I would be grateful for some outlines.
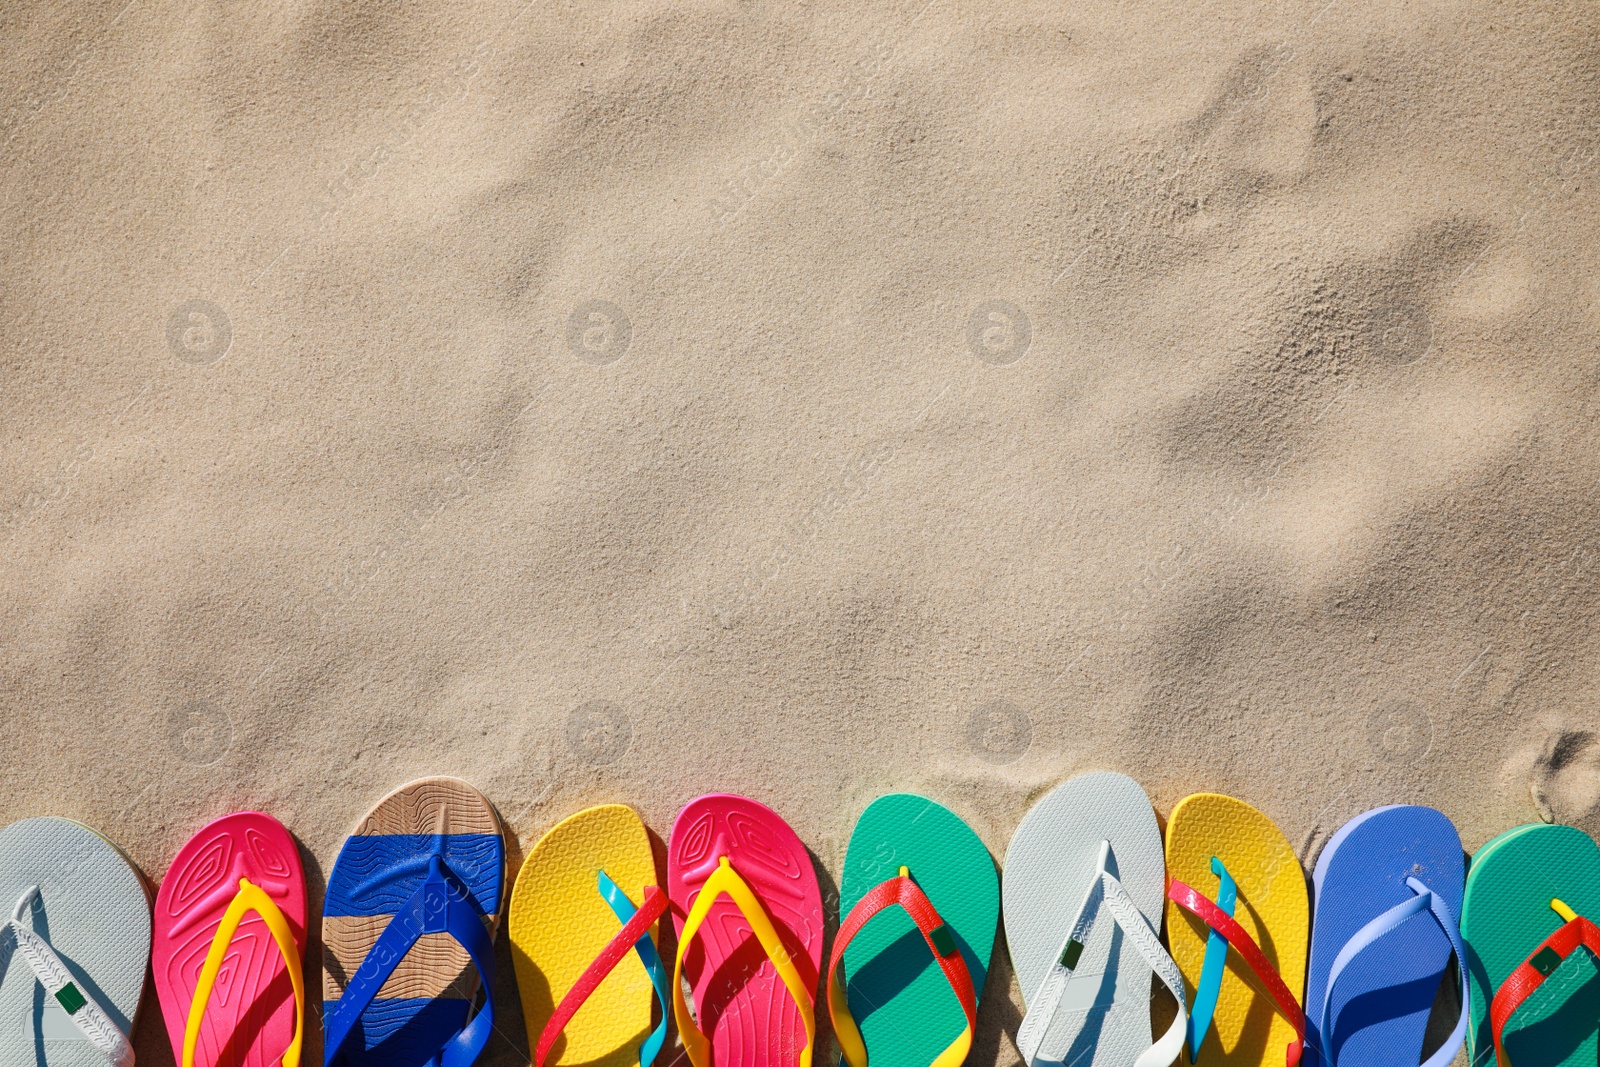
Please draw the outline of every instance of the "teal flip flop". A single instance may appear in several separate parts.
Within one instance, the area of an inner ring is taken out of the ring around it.
[[[996,936],[999,913],[999,881],[994,862],[978,836],[958,816],[931,800],[914,794],[893,794],[877,798],[860,816],[850,841],[842,876],[840,913],[846,916],[834,944],[828,978],[829,1007],[844,1058],[851,1067],[866,1067],[869,1049],[872,1067],[958,1067],[970,1050],[977,1010]]]
[[[1470,1063],[1484,1067],[1496,1062],[1494,1015],[1502,1014],[1505,1067],[1594,1067],[1600,1055],[1596,1021],[1600,1016],[1600,963],[1591,953],[1571,946],[1551,945],[1559,931],[1571,936],[1581,923],[1600,918],[1600,847],[1584,832],[1568,827],[1533,824],[1506,831],[1479,848],[1468,871],[1460,928],[1468,950],[1471,985]]]

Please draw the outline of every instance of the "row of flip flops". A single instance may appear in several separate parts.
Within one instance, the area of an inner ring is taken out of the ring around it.
[[[925,796],[881,796],[862,812],[848,846],[836,904],[842,921],[824,960],[827,912],[811,855],[776,812],[743,797],[716,793],[689,802],[672,827],[663,886],[651,838],[635,811],[619,804],[588,808],[553,827],[528,854],[510,894],[508,934],[537,1067],[652,1067],[673,1021],[692,1067],[810,1067],[817,1041],[815,998],[820,983],[844,1062],[864,1067],[959,1067],[970,1051],[1001,912],[1026,1011],[1015,1038],[1028,1067],[1168,1067],[1182,1056],[1203,1066],[1444,1067],[1466,1043],[1473,1065],[1593,1067],[1600,1056],[1600,930],[1578,913],[1600,914],[1600,846],[1576,829],[1533,824],[1501,833],[1466,862],[1456,830],[1440,812],[1410,805],[1379,808],[1350,821],[1321,850],[1309,890],[1294,849],[1265,815],[1236,798],[1201,793],[1181,801],[1162,828],[1143,788],[1124,775],[1092,772],[1053,789],[1024,817],[1006,851],[1003,885],[985,845],[959,817]],[[77,822],[29,818],[0,831],[0,893],[18,902],[0,942],[0,1067],[131,1067],[130,1035],[148,964],[179,1066],[298,1067],[304,1042],[307,894],[298,847],[279,822],[253,811],[211,822],[178,852],[152,906],[143,880],[114,845]],[[469,1067],[494,1031],[493,1001],[475,994],[495,983],[493,943],[505,898],[504,831],[491,803],[459,779],[429,778],[395,790],[360,821],[329,874],[323,921],[325,1066]],[[1428,1041],[1429,1021],[1454,973],[1464,1002],[1449,1037]],[[1177,1010],[1160,1037],[1152,1028],[1152,979],[1168,988]]]

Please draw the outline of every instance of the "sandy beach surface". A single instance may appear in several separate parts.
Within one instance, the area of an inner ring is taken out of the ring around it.
[[[457,774],[483,789],[506,818],[513,863],[558,819],[596,801],[630,802],[663,837],[682,803],[703,791],[741,791],[784,814],[833,880],[860,808],[883,791],[921,790],[970,820],[998,858],[1022,813],[1048,787],[1089,768],[1133,774],[1164,814],[1191,791],[1226,791],[1273,816],[1307,862],[1345,820],[1379,803],[1426,802],[1455,819],[1467,847],[1541,816],[1600,832],[1600,509],[1599,53],[1592,5],[1326,2],[1072,5],[810,0],[238,4],[93,0],[15,5],[0,16],[0,309],[0,539],[0,815],[80,818],[115,839],[153,881],[204,820],[241,808],[270,811],[302,842],[315,909],[343,835],[391,787],[426,774]],[[1012,1063],[1020,999],[998,951],[973,1064]],[[503,937],[498,1031],[485,1065],[525,1064],[528,1046]],[[151,993],[136,1038],[141,1065],[173,1062]]]

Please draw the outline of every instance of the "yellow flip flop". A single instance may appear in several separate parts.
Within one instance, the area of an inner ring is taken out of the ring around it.
[[[1188,1046],[1191,1060],[1201,1067],[1296,1067],[1304,1047],[1305,1021],[1300,1002],[1304,992],[1309,938],[1309,902],[1305,874],[1288,840],[1266,816],[1241,800],[1204,792],[1181,800],[1169,819],[1165,840],[1169,881],[1167,924],[1171,953],[1183,975],[1192,1008]]]
[[[628,806],[612,804],[588,808],[560,822],[537,843],[520,870],[511,899],[508,923],[515,969],[536,1067],[649,1067],[665,1039],[668,980],[652,937],[657,921],[668,908],[668,896],[660,886],[648,833],[638,815]],[[661,1007],[660,1022],[652,1029],[652,996]]]

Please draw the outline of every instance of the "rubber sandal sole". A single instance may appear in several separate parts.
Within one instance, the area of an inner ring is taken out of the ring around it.
[[[28,887],[38,885],[43,909],[36,903],[31,922],[71,971],[73,982],[98,1003],[125,1035],[132,1033],[145,981],[151,942],[151,897],[147,883],[120,848],[90,827],[57,817],[23,819],[0,830],[0,909],[6,918]],[[0,969],[0,1067],[105,1067],[105,1061],[54,998],[45,995],[31,968],[8,948],[6,965]]]
[[[726,857],[757,895],[814,1002],[823,958],[824,922],[820,891],[811,858],[793,830],[771,808],[732,794],[710,794],[689,802],[674,821],[668,851],[668,888],[675,928],[680,935],[695,897],[720,855]],[[716,901],[685,959],[684,973],[691,985],[699,1023],[711,1040],[711,1062],[717,1067],[794,1067],[806,1040],[802,1015],[734,903],[725,898]]]
[[[955,814],[924,796],[902,793],[878,797],[861,814],[852,833],[841,877],[840,915],[845,917],[872,888],[896,876],[903,865],[954,934],[979,1004],[998,928],[1000,888],[994,861],[976,833]],[[846,949],[842,964],[848,1003],[874,1067],[925,1067],[965,1029],[964,1011],[908,913],[892,907],[869,920]]]
[[[1237,883],[1239,899],[1234,919],[1255,941],[1295,997],[1303,998],[1309,934],[1309,900],[1304,872],[1288,840],[1266,815],[1241,800],[1203,792],[1179,802],[1167,824],[1166,851],[1169,876],[1214,897],[1217,878],[1211,871],[1211,858],[1219,856]],[[1199,1052],[1197,1067],[1281,1067],[1285,1049],[1295,1038],[1293,1027],[1276,1013],[1269,998],[1257,986],[1231,950],[1212,1023]],[[1191,1003],[1202,968],[1208,928],[1171,901],[1166,907],[1170,951],[1184,976]]]
[[[1488,1015],[1494,994],[1509,974],[1564,922],[1550,906],[1551,898],[1559,898],[1580,915],[1600,919],[1600,848],[1586,833],[1571,827],[1532,824],[1500,834],[1478,850],[1468,869],[1462,913],[1462,931],[1470,956],[1472,1022],[1468,1044],[1473,1063],[1493,1064],[1495,1056]],[[1600,1017],[1600,968],[1586,951],[1570,956],[1519,1009],[1505,1033],[1506,1052],[1515,1067],[1594,1067],[1600,1052],[1595,1020]]]
[[[1161,830],[1148,796],[1136,781],[1120,773],[1096,772],[1078,776],[1050,791],[1022,818],[1006,851],[1002,886],[1007,944],[1026,1006],[1053,965],[1079,906],[1098,873],[1100,843],[1111,842],[1115,873],[1155,932],[1161,929],[1166,870]],[[1150,1009],[1152,969],[1109,917],[1096,925],[1078,959],[1072,984],[1038,1051],[1041,1058],[1082,1067],[1128,1067],[1153,1043]]]
[[[660,885],[648,833],[636,812],[625,805],[595,806],[568,817],[549,830],[526,856],[512,892],[507,920],[512,954],[530,1045],[537,1041],[562,998],[622,927],[597,889],[597,872],[602,871],[638,906],[648,885]],[[636,954],[630,954],[601,982],[565,1028],[546,1063],[555,1067],[627,1067],[638,1063],[638,1049],[651,1030],[654,992],[648,975]]]
[[[1406,883],[1413,876],[1439,895],[1454,915],[1460,916],[1465,879],[1465,858],[1459,835],[1447,817],[1432,808],[1414,806],[1386,806],[1364,813],[1344,825],[1320,852],[1313,874],[1313,919],[1306,1001],[1308,1028],[1305,1067],[1329,1067],[1333,1062],[1371,1067],[1415,1067],[1421,1061],[1428,1020],[1441,983],[1450,979],[1451,941],[1426,913],[1405,922],[1356,958],[1339,979],[1336,990],[1332,1043],[1318,1031],[1329,971],[1342,948],[1372,919],[1416,896]]]
[[[155,903],[152,967],[158,997],[175,1059],[181,1063],[186,1027],[198,980],[222,918],[244,878],[265,890],[288,920],[303,964],[306,942],[307,898],[302,864],[296,844],[286,829],[268,814],[241,811],[206,824],[179,851],[162,882]],[[276,942],[260,915],[248,914],[233,937],[204,1014],[196,1047],[196,1064],[276,1067],[295,1033],[295,1007],[291,980]]]
[[[464,881],[492,939],[498,928],[505,883],[504,834],[498,813],[482,794],[459,778],[437,776],[409,782],[386,795],[357,823],[330,871],[323,916],[324,1020],[388,923],[426,877],[423,871],[385,878],[394,865],[430,853],[437,837],[443,835],[447,865]],[[351,1067],[421,1067],[437,1055],[445,1042],[465,1026],[480,980],[465,949],[447,933],[424,934],[395,969],[364,1013],[338,1061]]]

